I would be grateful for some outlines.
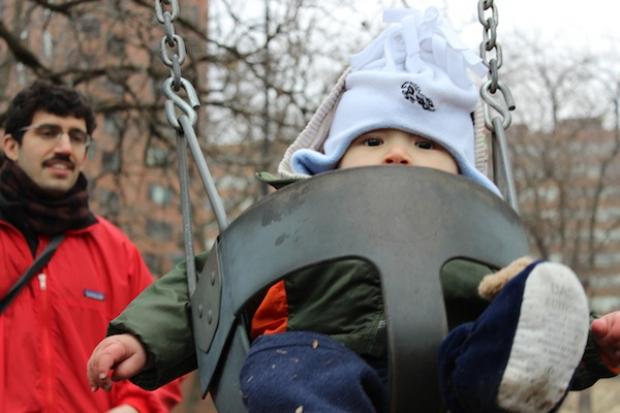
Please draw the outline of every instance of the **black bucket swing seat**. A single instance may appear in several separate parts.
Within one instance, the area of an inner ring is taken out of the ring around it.
[[[249,347],[247,316],[258,294],[271,284],[300,269],[322,262],[348,257],[359,257],[372,263],[380,273],[386,313],[390,388],[390,412],[443,412],[437,388],[436,353],[447,327],[439,275],[442,265],[454,258],[464,258],[501,268],[529,251],[527,238],[519,217],[502,199],[465,178],[426,168],[404,168],[389,166],[376,166],[334,171],[294,183],[268,196],[245,212],[224,230],[213,247],[191,298],[191,307],[202,393],[211,392],[219,413],[239,413],[247,411],[243,405],[239,388],[239,372]]]

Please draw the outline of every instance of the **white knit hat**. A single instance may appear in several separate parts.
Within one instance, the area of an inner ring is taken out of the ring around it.
[[[383,20],[396,23],[387,29],[364,50],[351,58],[351,70],[345,77],[345,89],[337,105],[334,117],[326,140],[320,148],[302,148],[294,151],[290,159],[292,170],[299,175],[312,175],[334,169],[353,140],[364,133],[378,129],[390,128],[402,130],[431,139],[446,148],[458,164],[460,173],[499,195],[499,190],[487,177],[475,168],[474,131],[472,116],[479,98],[478,92],[468,75],[469,68],[482,77],[486,70],[479,57],[463,45],[454,32],[442,19],[437,9],[429,7],[424,13],[413,9],[392,9],[385,12]]]

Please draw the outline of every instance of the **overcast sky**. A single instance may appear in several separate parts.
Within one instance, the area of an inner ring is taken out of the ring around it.
[[[585,48],[595,51],[610,50],[620,55],[620,0],[495,0],[499,16],[499,35],[509,35],[516,32],[523,33],[529,37],[542,40],[552,44],[556,47]],[[435,6],[446,13],[453,26],[462,32],[463,39],[471,46],[477,49],[483,31],[477,16],[478,0],[343,0],[343,3],[352,4],[353,12],[347,7],[343,13],[339,13],[337,8],[333,9],[344,22],[355,23],[358,18],[369,21],[372,28],[382,28],[382,10],[387,7],[401,7],[405,4],[421,9],[431,6]],[[243,6],[244,14],[248,15],[261,16],[264,10],[263,2],[254,0],[238,0]],[[360,27],[352,23],[350,28],[357,31]],[[212,7],[219,8],[218,0],[214,0]]]
[[[616,0],[590,0],[586,1],[564,0],[495,0],[499,15],[499,35],[507,34],[517,31],[548,40],[560,47],[592,48],[596,50],[619,50],[615,43],[620,43],[620,2]],[[477,20],[477,0],[406,0],[407,4],[420,8],[432,5],[447,11],[448,17],[455,27],[462,28],[464,37],[471,42],[478,42],[483,31]],[[355,0],[356,7],[367,19],[374,20],[380,19],[381,10],[386,6],[403,5],[403,0]]]

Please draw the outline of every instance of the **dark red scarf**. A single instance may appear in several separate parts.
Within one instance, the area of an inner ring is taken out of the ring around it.
[[[58,194],[43,190],[13,161],[5,159],[0,172],[0,209],[7,220],[23,232],[32,235],[39,234],[51,236],[73,229],[80,229],[91,225],[97,222],[88,205],[87,180],[81,172],[75,185],[66,193]]]

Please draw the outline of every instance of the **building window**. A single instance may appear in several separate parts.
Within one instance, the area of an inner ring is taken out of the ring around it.
[[[100,22],[96,16],[83,15],[78,21],[78,30],[84,34],[85,34],[87,38],[96,39],[94,38],[99,38],[101,29],[100,28]]]
[[[119,114],[107,113],[104,116],[103,128],[106,133],[111,136],[116,137],[121,130],[121,124]]]
[[[120,166],[121,160],[119,151],[104,151],[102,154],[102,167],[104,171],[115,172],[120,170]]]
[[[118,193],[103,188],[97,189],[97,199],[99,203],[102,210],[102,214],[107,217],[119,215],[118,214],[120,211],[120,199]]]
[[[172,235],[172,227],[169,223],[161,221],[157,221],[149,218],[146,223],[146,231],[148,236],[153,239],[157,241],[167,241],[171,239]]]
[[[111,34],[107,39],[106,44],[106,48],[109,54],[119,57],[123,55],[125,50],[125,40],[121,37],[115,34]]]
[[[150,200],[154,202],[155,204],[164,206],[169,204],[171,200],[172,196],[172,192],[170,188],[156,184],[151,184],[149,187],[149,196]]]
[[[149,269],[154,276],[160,276],[162,272],[162,259],[158,255],[150,253],[143,253],[143,257],[146,264]]]
[[[147,148],[145,162],[148,167],[164,167],[168,165],[168,151],[162,148],[155,147],[151,147]]]
[[[16,67],[17,77],[18,84],[21,86],[25,86],[28,82],[28,77],[24,66],[23,63],[17,63]]]
[[[52,57],[53,53],[54,46],[53,41],[53,37],[51,33],[49,31],[45,30],[43,33],[42,37],[43,49],[44,56],[48,59]]]
[[[220,189],[225,190],[244,191],[248,186],[248,182],[247,178],[230,175],[224,175],[219,179],[218,186]]]
[[[87,151],[87,156],[90,161],[92,161],[95,159],[97,151],[97,144],[96,140],[93,139],[89,145]]]
[[[122,96],[125,92],[125,86],[123,83],[124,80],[119,81],[113,80],[109,78],[105,78],[104,81],[105,87],[107,91],[108,92],[117,96]]]

